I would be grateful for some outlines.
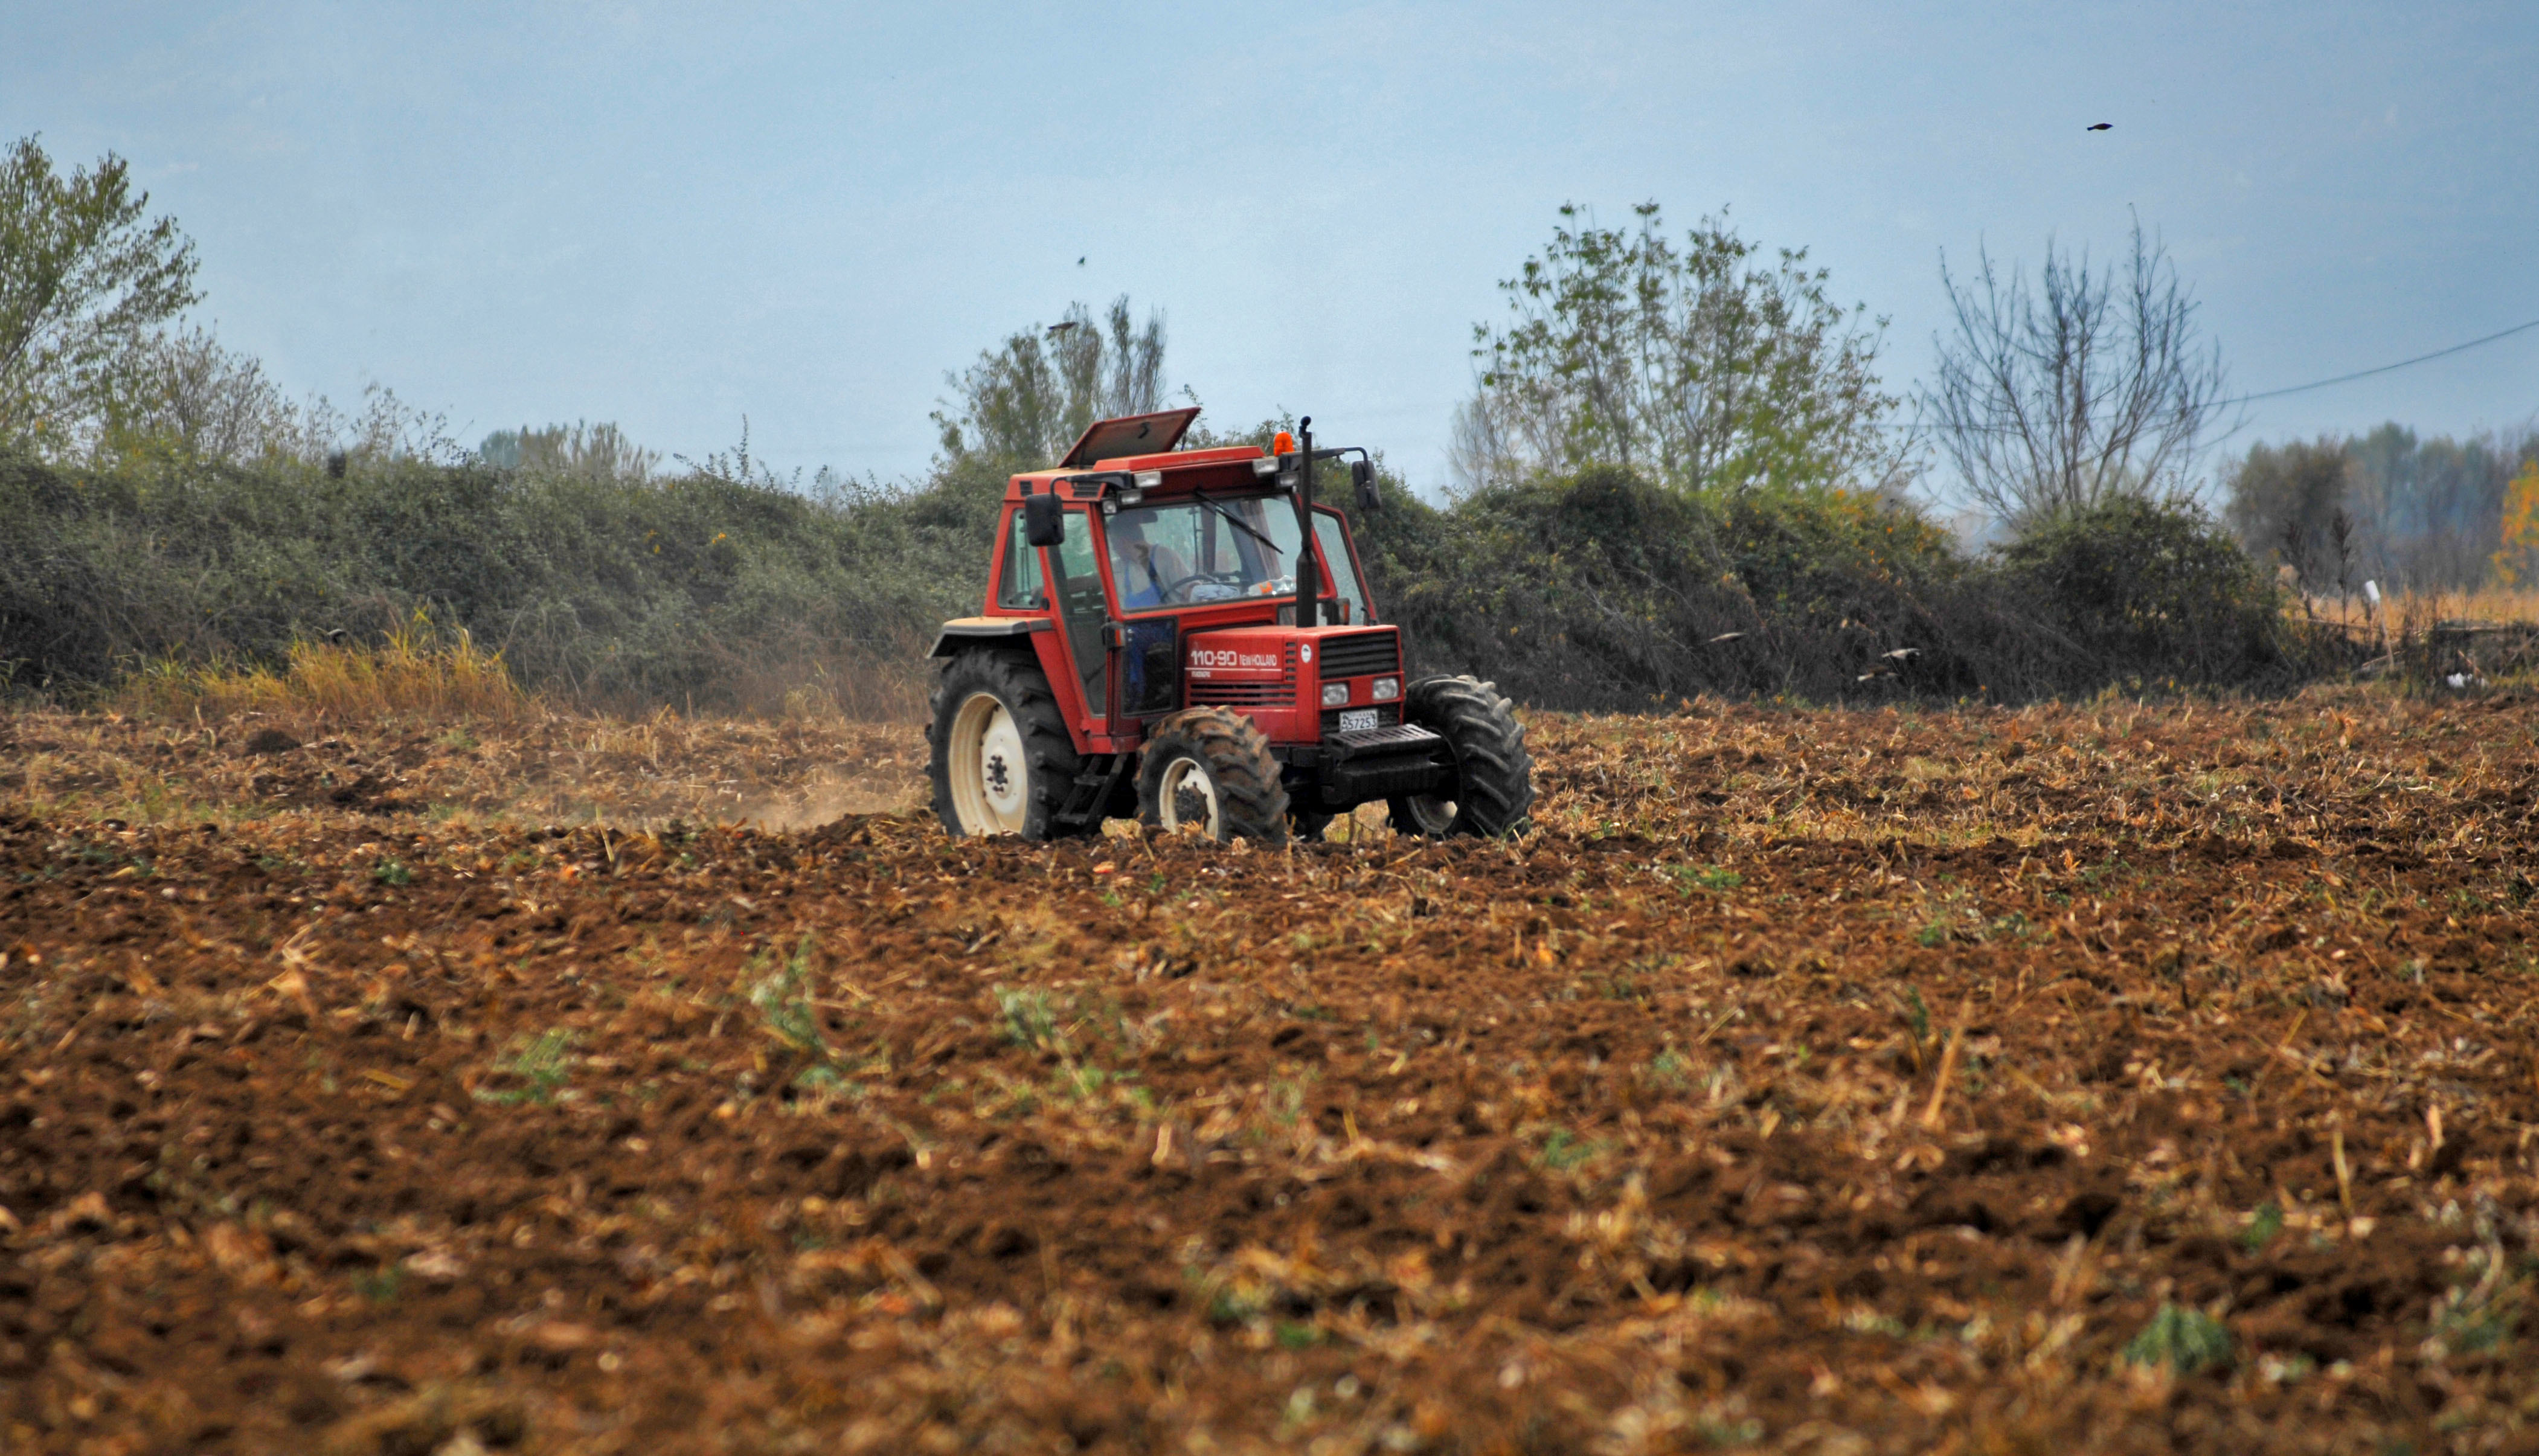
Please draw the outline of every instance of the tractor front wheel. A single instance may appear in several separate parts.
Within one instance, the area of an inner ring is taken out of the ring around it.
[[[1046,840],[1083,832],[1056,822],[1080,764],[1039,662],[1023,654],[978,651],[959,655],[945,664],[931,703],[929,775],[934,812],[953,835],[1018,835],[1027,840]]]
[[[1159,720],[1143,747],[1138,782],[1139,817],[1145,825],[1171,831],[1194,827],[1214,840],[1248,839],[1275,844],[1286,839],[1289,802],[1266,737],[1249,717],[1223,709],[1199,707]]]
[[[1429,795],[1396,796],[1388,801],[1394,830],[1437,839],[1454,835],[1507,836],[1524,828],[1535,797],[1524,727],[1516,721],[1511,704],[1490,683],[1464,676],[1426,678],[1411,685],[1405,701],[1405,722],[1431,729],[1444,737],[1456,771],[1453,788]]]

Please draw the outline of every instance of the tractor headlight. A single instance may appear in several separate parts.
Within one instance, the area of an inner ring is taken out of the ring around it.
[[[1372,684],[1371,699],[1378,702],[1393,701],[1400,697],[1400,680],[1396,677],[1379,677]]]
[[[1346,682],[1337,682],[1324,685],[1322,689],[1322,704],[1327,707],[1335,707],[1345,706],[1349,700],[1349,690]]]

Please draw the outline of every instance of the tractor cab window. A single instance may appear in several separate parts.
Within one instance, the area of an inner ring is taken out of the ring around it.
[[[1105,523],[1112,573],[1123,614],[1253,596],[1276,596],[1295,590],[1293,571],[1299,537],[1293,505],[1281,497],[1255,497],[1243,499],[1191,499],[1122,510]]]
[[[1019,609],[1040,609],[1046,606],[1044,578],[1039,551],[1028,543],[1023,513],[1018,510],[1012,513],[1011,527],[997,596],[998,606]]]
[[[1374,619],[1358,576],[1347,533],[1338,515],[1317,509],[1316,514],[1316,538],[1319,550],[1333,583],[1334,591],[1329,601],[1338,603],[1338,625],[1369,623]],[[1324,609],[1327,614],[1333,609],[1327,604]]]
[[[1079,677],[1086,710],[1097,716],[1107,712],[1107,651],[1102,634],[1108,615],[1093,536],[1086,512],[1078,507],[1064,512],[1063,542],[1050,550],[1050,569],[1053,574],[1057,606],[1066,631],[1069,655]]]

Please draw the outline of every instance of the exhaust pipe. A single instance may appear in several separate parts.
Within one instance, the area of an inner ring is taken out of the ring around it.
[[[1315,458],[1310,416],[1299,421],[1301,463],[1297,504],[1301,536],[1296,591],[1296,621],[1302,627],[1319,627],[1319,574],[1314,514]]]

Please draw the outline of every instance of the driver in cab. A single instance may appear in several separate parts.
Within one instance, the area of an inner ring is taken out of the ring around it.
[[[1110,534],[1115,583],[1121,594],[1121,608],[1128,612],[1169,605],[1168,591],[1190,575],[1188,566],[1174,549],[1146,541],[1143,522],[1122,517],[1113,523]]]

